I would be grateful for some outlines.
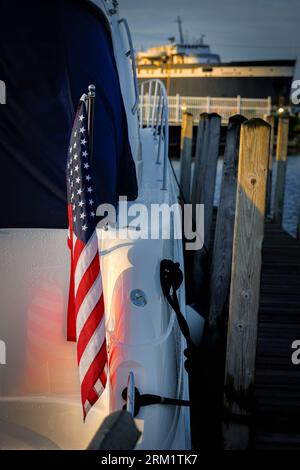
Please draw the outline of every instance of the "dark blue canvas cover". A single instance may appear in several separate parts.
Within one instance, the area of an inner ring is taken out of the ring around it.
[[[68,146],[73,120],[79,99],[91,83],[96,85],[97,92],[95,106],[93,166],[98,203],[106,202],[115,204],[119,195],[126,195],[131,199],[137,196],[136,175],[128,140],[126,119],[110,36],[105,22],[99,13],[85,0],[30,0],[24,1],[0,0],[1,27],[0,32],[0,79],[6,83],[6,105],[0,105],[0,149],[1,171],[0,197],[1,203],[0,227],[13,227],[60,228],[67,227],[66,184],[65,180]]]

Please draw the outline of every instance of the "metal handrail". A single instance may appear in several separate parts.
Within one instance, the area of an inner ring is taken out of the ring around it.
[[[148,128],[152,130],[155,140],[158,140],[156,160],[156,164],[161,164],[161,146],[164,145],[163,160],[163,180],[162,189],[166,190],[167,163],[168,155],[169,129],[168,100],[164,83],[158,79],[144,81],[140,85],[140,92],[139,119],[141,128]]]
[[[185,109],[193,114],[194,124],[199,123],[199,115],[204,112],[210,113],[214,112],[220,114],[223,124],[227,124],[230,116],[237,113],[241,114],[249,119],[254,116],[264,118],[265,115],[270,115],[272,108],[272,103],[270,98],[261,98],[261,99],[241,97],[206,97],[184,96],[177,94],[172,96],[168,96],[169,118],[169,125],[173,125],[181,126],[183,110]]]
[[[130,56],[132,68],[134,82],[135,98],[135,102],[132,108],[132,113],[134,114],[137,112],[139,103],[139,90],[137,77],[136,68],[135,52],[134,49],[131,35],[128,23],[126,19],[122,17],[119,21],[119,24],[124,24],[125,30],[126,32],[129,45],[129,50],[126,54],[126,55]]]

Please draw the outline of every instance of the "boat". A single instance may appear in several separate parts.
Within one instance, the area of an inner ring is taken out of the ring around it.
[[[7,216],[0,229],[1,286],[1,305],[0,324],[1,338],[6,344],[7,365],[0,365],[0,432],[2,449],[85,449],[103,421],[110,413],[128,406],[129,395],[123,392],[129,389],[138,391],[129,399],[137,401],[138,394],[152,394],[175,400],[174,405],[150,404],[131,410],[142,434],[136,449],[186,450],[191,448],[188,377],[184,364],[184,351],[187,345],[179,324],[177,315],[167,300],[161,284],[161,261],[167,260],[178,264],[184,277],[183,241],[173,235],[175,230],[181,231],[181,219],[175,215],[170,238],[139,237],[139,223],[109,224],[97,229],[105,306],[106,335],[108,354],[108,377],[106,389],[83,423],[75,344],[66,342],[66,312],[69,276],[69,254],[66,247],[67,227],[52,222],[52,213],[48,211],[46,220],[43,214],[39,214],[41,227],[34,226],[34,222],[16,228]],[[73,18],[95,34],[101,24],[110,35],[127,121],[129,142],[136,170],[138,189],[137,200],[122,201],[128,205],[128,212],[138,204],[147,209],[153,204],[169,206],[179,201],[180,191],[168,157],[168,110],[166,90],[161,80],[152,80],[138,87],[133,46],[127,20],[118,16],[118,3],[114,0],[95,0],[81,3],[79,13],[66,1],[65,16],[73,14]],[[185,286],[183,281],[177,288],[178,303],[183,319],[200,330],[203,323],[191,308],[186,309]],[[153,96],[154,105],[146,123],[139,122],[138,104],[140,92]],[[28,210],[28,220],[34,221],[34,215]],[[27,223],[23,213],[20,224]],[[100,130],[94,127],[94,139]],[[41,226],[50,221],[51,226]],[[97,64],[97,56],[92,59]]]
[[[136,57],[137,65],[137,75],[140,82],[153,78],[161,79],[165,83],[168,95],[173,96],[178,95],[186,97],[223,97],[231,98],[239,96],[250,99],[269,98],[275,106],[283,106],[289,103],[290,92],[296,64],[296,60],[257,60],[222,62],[219,54],[213,53],[209,45],[204,43],[204,36],[194,42],[188,42],[184,36],[182,29],[182,20],[178,16],[177,21],[179,29],[179,41],[174,37],[169,38],[169,44],[152,47],[145,51],[138,52]]]

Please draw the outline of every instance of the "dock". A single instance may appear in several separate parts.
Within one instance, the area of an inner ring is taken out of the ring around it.
[[[256,362],[255,397],[256,406],[254,418],[253,441],[254,448],[266,450],[300,450],[300,366],[294,365],[291,359],[293,351],[291,347],[293,342],[300,339],[300,243],[279,226],[273,223],[266,223],[263,249],[258,331]]]
[[[186,255],[188,301],[196,306],[206,320],[203,344],[194,362],[191,377],[191,415],[193,448],[201,450],[296,450],[300,447],[300,242],[282,229],[282,222],[288,135],[288,116],[279,118],[276,149],[277,175],[272,213],[270,209],[274,134],[274,117],[249,120],[239,114],[229,119],[225,149],[220,203],[218,208],[213,207],[213,194],[218,151],[217,142],[220,136],[221,118],[215,113],[205,113],[200,116],[195,154],[194,182],[184,178],[183,200],[193,204],[204,203],[205,226],[204,249]],[[181,151],[181,165],[191,165],[191,145],[185,144]],[[194,117],[186,112],[181,133],[185,134]],[[298,346],[299,363],[291,360]],[[182,142],[189,138],[187,134],[182,136]]]

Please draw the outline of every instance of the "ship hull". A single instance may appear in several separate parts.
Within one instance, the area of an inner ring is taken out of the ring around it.
[[[284,105],[288,104],[295,65],[295,61],[272,61],[262,62],[239,63],[220,64],[207,67],[197,65],[193,66],[189,65],[173,66],[166,68],[150,66],[138,66],[138,80],[143,81],[152,78],[159,78],[165,83],[169,97],[178,94],[182,96],[199,97],[211,96],[212,97],[234,97],[239,95],[246,98],[264,98],[271,97],[272,103],[276,105]]]
[[[169,88],[169,95],[172,96],[178,94],[182,96],[188,96],[203,97],[207,96],[218,97],[234,97],[238,95],[249,98],[266,98],[270,96],[273,104],[282,105],[288,103],[292,80],[292,78],[286,77],[246,77],[240,78],[236,77],[232,78],[226,77],[221,78],[171,78]],[[167,86],[167,79],[165,83]]]

